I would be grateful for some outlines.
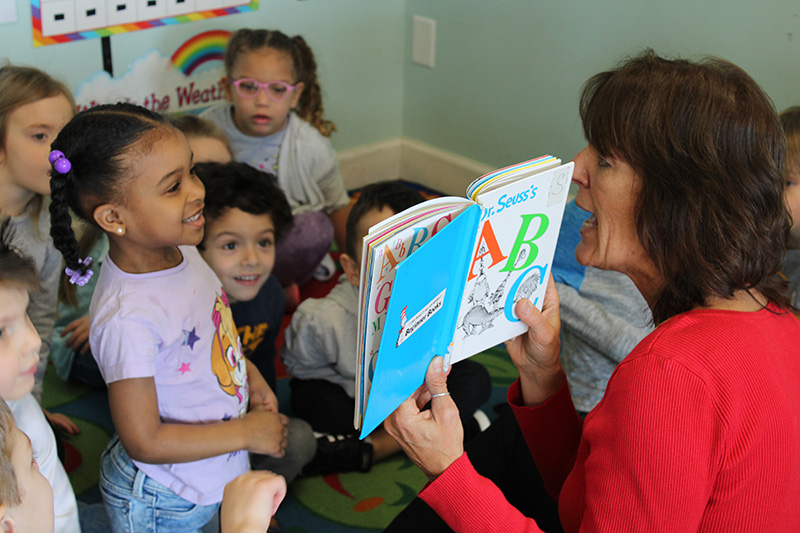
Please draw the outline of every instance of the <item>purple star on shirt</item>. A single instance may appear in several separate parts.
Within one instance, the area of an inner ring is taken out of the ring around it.
[[[184,339],[181,346],[185,346],[188,345],[193,351],[194,343],[201,339],[196,333],[196,326],[191,331],[183,330],[184,335]]]

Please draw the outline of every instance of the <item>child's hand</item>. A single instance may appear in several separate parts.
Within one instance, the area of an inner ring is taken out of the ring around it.
[[[72,350],[84,354],[90,349],[89,338],[90,323],[88,314],[73,321],[64,328],[60,334],[62,338],[70,334],[70,336],[65,345]]]
[[[263,409],[256,409],[247,413],[243,419],[247,433],[248,451],[278,457],[284,457],[289,431],[287,427],[289,419],[285,415],[275,412],[267,411]]]
[[[248,377],[250,392],[250,410],[261,409],[273,412],[278,412],[278,401],[276,396],[256,367],[248,359],[247,364]]]
[[[276,512],[287,491],[286,482],[283,477],[272,472],[260,470],[246,473],[241,475],[230,482],[225,486],[220,518],[222,533],[229,533],[234,532],[241,533],[259,532],[263,533],[269,525],[271,516]]]
[[[265,384],[265,388],[256,393],[256,392],[251,393],[250,400],[250,410],[259,409],[271,412],[278,412],[278,401],[276,396],[269,386]]]
[[[43,408],[43,411],[46,417],[52,426],[71,435],[80,434],[80,428],[70,419],[66,415],[59,413],[52,413]]]

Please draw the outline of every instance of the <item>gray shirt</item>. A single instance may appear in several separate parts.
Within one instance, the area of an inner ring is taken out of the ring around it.
[[[350,204],[340,171],[336,153],[328,139],[324,137],[311,125],[290,112],[280,140],[280,146],[277,157],[277,182],[286,195],[294,215],[309,211],[321,211],[327,214]],[[232,104],[224,103],[207,109],[200,115],[214,123],[226,134],[235,160],[269,172],[274,170],[261,167],[274,151],[269,139],[277,136],[258,137],[246,135],[237,128],[232,117]]]
[[[784,264],[783,273],[787,277],[789,284],[789,291],[792,304],[797,308],[800,308],[800,250],[788,250],[786,256]]]
[[[47,208],[42,208],[38,218],[38,224],[27,212],[19,216],[10,218],[11,238],[9,244],[33,261],[40,278],[42,289],[39,293],[31,293],[27,312],[41,339],[40,360],[37,366],[34,388],[32,392],[35,398],[40,402],[42,391],[42,384],[48,360],[55,319],[59,279],[62,263],[62,256],[55,248],[49,233],[50,229],[50,216]]]
[[[349,283],[343,274],[339,282],[326,297],[319,299],[308,299],[302,302],[295,312],[285,334],[281,357],[289,374],[300,379],[323,379],[341,386],[350,397],[354,397],[356,365],[356,354],[358,298],[358,288]]]

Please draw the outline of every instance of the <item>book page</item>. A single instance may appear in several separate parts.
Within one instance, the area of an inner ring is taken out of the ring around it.
[[[511,167],[519,179],[515,180],[513,175],[504,176],[502,185],[477,192],[477,198],[482,210],[474,247],[468,258],[469,266],[464,294],[454,337],[450,363],[457,362],[526,331],[527,327],[514,314],[514,306],[521,298],[528,298],[541,309],[572,173],[573,163],[553,167],[551,163],[540,165],[542,158]]]

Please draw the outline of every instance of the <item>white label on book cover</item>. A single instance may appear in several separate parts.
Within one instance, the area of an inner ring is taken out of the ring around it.
[[[442,310],[446,289],[444,289],[416,314],[408,321],[406,314],[407,306],[401,311],[401,318],[400,329],[396,346],[399,346],[419,329],[425,323],[435,315],[438,311]]]

